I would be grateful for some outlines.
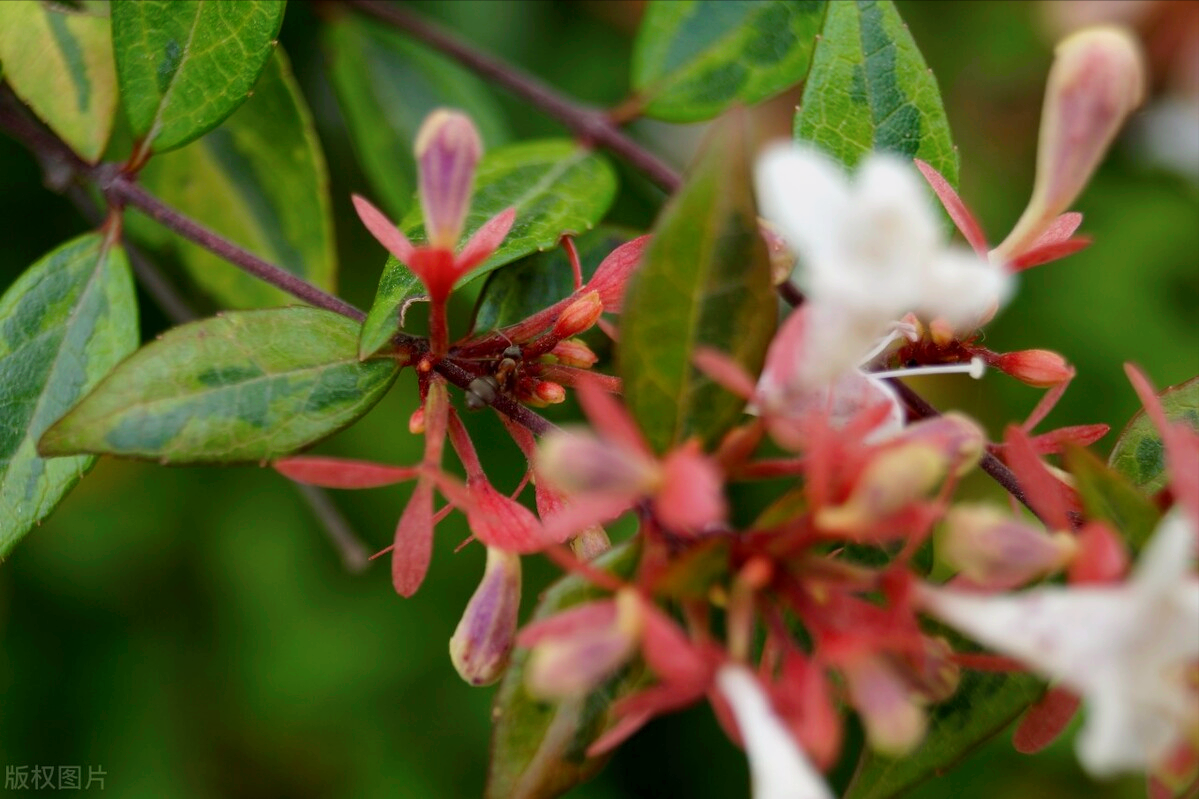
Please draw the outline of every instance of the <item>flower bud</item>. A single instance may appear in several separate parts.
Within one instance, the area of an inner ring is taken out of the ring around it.
[[[594,365],[598,360],[596,354],[580,339],[570,338],[559,342],[555,345],[550,354],[554,356],[561,365],[587,369]]]
[[[611,549],[611,542],[602,526],[595,525],[585,529],[577,535],[570,539],[569,545],[574,555],[584,561],[591,561]]]
[[[919,421],[907,427],[904,433],[904,440],[908,442],[919,442],[937,449],[948,461],[949,474],[959,478],[976,466],[985,450],[987,440],[985,431],[973,420],[957,412],[951,411],[939,416]]]
[[[1070,380],[1076,372],[1061,355],[1047,350],[1033,349],[1003,354],[994,360],[993,365],[1000,370],[1029,385],[1040,388],[1049,388]]]
[[[850,701],[861,716],[869,746],[876,751],[894,757],[905,755],[920,743],[925,733],[927,721],[924,710],[916,700],[907,684],[891,668],[883,659],[873,656],[862,656],[843,669],[847,682]]]
[[[763,219],[759,219],[759,231],[767,246],[773,285],[778,285],[789,279],[798,262],[796,255],[787,246],[785,241],[772,224]]]
[[[539,381],[534,385],[533,393],[535,400],[545,405],[562,403],[565,400],[566,394],[564,387],[556,382],[548,381]]]
[[[724,479],[715,463],[701,452],[698,443],[693,440],[667,453],[662,463],[661,480],[654,503],[655,510],[664,524],[678,533],[698,532],[725,519],[727,515],[727,506],[724,495]]]
[[[1013,230],[993,253],[1008,262],[1032,246],[1047,228],[1079,195],[1129,113],[1141,103],[1145,90],[1146,76],[1142,55],[1136,42],[1130,34],[1117,27],[1101,27],[1083,30],[1068,37],[1057,46],[1047,85],[1040,131],[1035,188],[1028,206]]]
[[[884,519],[923,499],[944,478],[949,464],[948,458],[937,449],[923,442],[906,442],[885,450],[876,455],[859,476],[846,503],[840,506],[823,508],[817,513],[816,522],[821,528],[848,532],[868,528],[874,523]]]
[[[602,315],[604,308],[599,292],[593,290],[584,294],[566,307],[555,322],[553,329],[553,336],[557,338],[568,338],[591,328]]]
[[[542,638],[532,648],[525,669],[525,686],[532,696],[547,700],[572,698],[585,696],[614,674],[631,658],[639,643],[644,623],[643,613],[640,601],[632,589],[622,589],[615,597],[615,613],[610,624],[573,630],[569,634]]]
[[[543,438],[538,450],[536,467],[539,475],[554,486],[572,494],[603,492],[637,494],[650,493],[659,482],[660,472],[656,463],[598,438],[585,430],[574,432],[565,431],[551,433]]]
[[[1003,588],[1016,587],[1064,568],[1076,553],[1077,545],[1069,533],[1048,534],[1023,522],[1000,509],[980,504],[962,504],[951,509],[946,517],[946,531],[941,543],[941,556],[973,582],[990,587]]]
[[[515,638],[521,590],[521,567],[519,555],[493,547],[488,547],[485,571],[481,582],[469,601],[449,645],[451,659],[460,676],[468,683],[478,686],[491,684],[498,680],[506,669]]]
[[[411,415],[408,422],[408,428],[410,433],[414,435],[419,435],[425,433],[425,412],[423,406],[416,409]]]
[[[480,137],[469,117],[460,112],[447,109],[437,109],[426,118],[418,133],[415,144],[415,153],[418,164],[420,199],[429,246],[453,252],[461,236],[472,193],[475,169],[483,151]]]
[[[1094,521],[1086,523],[1077,534],[1077,543],[1078,553],[1070,564],[1067,574],[1068,581],[1072,584],[1101,584],[1114,582],[1122,578],[1128,569],[1129,557],[1124,541],[1119,535],[1102,522]]]
[[[920,701],[927,704],[939,703],[947,699],[955,693],[960,682],[961,669],[952,659],[953,649],[944,637],[923,637],[924,651],[918,654],[908,653],[892,657],[888,662],[908,684]]]

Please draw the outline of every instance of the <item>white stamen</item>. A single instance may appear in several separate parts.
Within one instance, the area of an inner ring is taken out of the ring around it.
[[[986,365],[982,358],[975,356],[967,363],[931,365],[873,372],[868,373],[871,377],[878,378],[922,376],[941,374],[967,374],[974,379],[981,379],[986,372]]]

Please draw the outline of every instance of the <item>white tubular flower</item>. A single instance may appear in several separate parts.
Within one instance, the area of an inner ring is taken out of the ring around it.
[[[1043,587],[1012,595],[987,596],[940,589],[925,589],[921,601],[928,612],[996,651],[1018,658],[1035,670],[1084,696],[1087,706],[1086,722],[1076,742],[1081,764],[1095,776],[1148,769],[1160,764],[1174,745],[1199,731],[1199,689],[1192,676],[1199,659],[1199,580],[1192,567],[1199,527],[1177,507],[1166,515],[1142,554],[1134,574],[1125,584],[1087,587]]]
[[[832,375],[847,371],[894,323],[910,311],[929,319],[940,318],[962,331],[974,328],[1007,297],[1010,277],[1001,265],[990,263],[964,248],[947,246],[937,216],[913,165],[891,154],[872,154],[864,160],[852,182],[838,165],[813,147],[792,143],[768,147],[756,163],[756,186],[761,211],[800,258],[794,279],[814,309],[813,342]]]
[[[754,799],[832,799],[833,795],[817,771],[807,759],[788,730],[775,712],[753,673],[744,666],[729,664],[721,667],[716,676],[717,686],[731,708],[746,749],[750,768]]]

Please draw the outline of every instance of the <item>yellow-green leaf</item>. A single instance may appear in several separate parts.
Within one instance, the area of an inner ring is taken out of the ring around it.
[[[752,374],[758,374],[776,327],[777,301],[772,284],[768,250],[760,234],[751,181],[750,148],[743,115],[736,113],[715,129],[684,186],[668,204],[653,227],[653,237],[631,281],[623,304],[618,357],[626,402],[652,447],[660,453],[696,434],[711,444],[739,417],[745,401],[721,388],[693,365],[693,356],[700,345],[726,352]]]
[[[112,36],[122,101],[134,135],[148,138],[157,153],[181,146],[214,128],[246,100],[270,56],[283,17],[285,0],[222,0],[215,2],[196,0],[112,0]]]
[[[107,16],[34,0],[10,0],[0,3],[0,62],[3,66],[5,79],[20,98],[85,161],[95,163],[103,153],[112,130],[116,111],[117,91],[110,23]]]
[[[299,307],[233,312],[174,328],[130,357],[41,438],[39,449],[46,455],[93,453],[157,459],[164,463],[265,461],[291,453],[352,423],[373,407],[393,381],[399,369],[390,358],[360,364],[355,353],[359,324],[327,310]]]
[[[36,444],[43,432],[116,366],[119,361],[136,348],[138,339],[137,310],[131,273],[124,253],[119,246],[106,243],[101,233],[93,233],[71,240],[37,261],[0,298],[0,436],[0,556],[4,556],[33,525],[46,517],[95,461],[87,456],[46,460],[37,453]]]
[[[146,187],[168,204],[257,255],[332,293],[336,287],[336,262],[327,169],[310,113],[280,47],[263,73],[250,100],[216,130],[180,150],[152,158],[141,174]],[[248,308],[295,303],[291,296],[247,274],[194,243],[178,239],[179,257],[194,280],[225,307]]]
[[[956,186],[959,164],[937,83],[893,3],[888,0],[840,0],[830,3],[794,124],[795,139],[814,142],[851,168],[869,151],[889,151],[928,162]]]

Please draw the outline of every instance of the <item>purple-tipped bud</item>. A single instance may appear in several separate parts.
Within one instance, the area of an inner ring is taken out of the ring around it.
[[[521,587],[521,567],[519,555],[493,547],[488,547],[485,571],[481,582],[469,601],[449,645],[451,659],[460,676],[468,683],[478,686],[488,685],[498,680],[506,670],[516,634]]]
[[[951,509],[946,518],[946,531],[941,542],[941,556],[972,581],[986,586],[1008,588],[1022,585],[1034,579],[1048,575],[1067,566],[1077,550],[1077,544],[1070,534],[1062,532],[1051,535],[1024,523],[1007,512],[987,505],[963,504]]]
[[[416,138],[415,153],[418,162],[420,198],[429,246],[454,252],[461,236],[471,197],[475,170],[482,153],[482,145],[478,132],[469,117],[460,112],[447,109],[437,109],[426,118]]]
[[[1078,197],[1128,115],[1141,103],[1145,91],[1146,71],[1139,47],[1131,34],[1116,26],[1085,29],[1066,38],[1057,46],[1047,85],[1039,137],[1036,181],[1029,205],[1009,236],[994,250],[994,256],[1008,261],[1029,249],[1062,212]]]
[[[576,629],[566,635],[543,638],[534,645],[525,667],[525,685],[531,696],[547,700],[584,697],[616,673],[633,655],[639,643],[644,622],[641,602],[632,589],[624,589],[615,596],[615,613],[610,624]]]

